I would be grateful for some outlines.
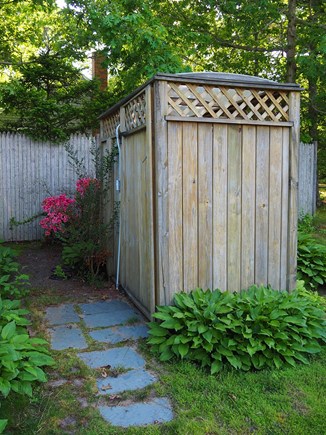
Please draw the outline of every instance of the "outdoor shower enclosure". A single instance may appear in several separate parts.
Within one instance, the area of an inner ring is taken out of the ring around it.
[[[270,284],[274,289],[293,290],[296,284],[297,214],[297,171],[298,161],[300,87],[293,84],[284,84],[249,76],[219,73],[187,73],[183,74],[159,74],[101,115],[101,147],[109,149],[115,144],[116,128],[120,123],[121,141],[121,193],[114,192],[115,200],[121,200],[121,250],[120,283],[147,316],[154,312],[155,305],[172,303],[174,293],[182,290],[189,291],[197,287],[236,291],[247,288],[253,284]],[[115,237],[115,253],[109,262],[109,273],[114,275],[117,259],[117,237]]]

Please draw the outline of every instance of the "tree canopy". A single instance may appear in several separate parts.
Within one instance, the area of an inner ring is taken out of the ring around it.
[[[0,7],[0,17],[11,8],[20,8],[23,20],[13,17],[8,29],[14,29],[17,23],[25,28],[23,40],[21,31],[14,30],[11,37],[0,35],[1,59],[19,60],[35,62],[38,57],[40,61],[45,57],[44,28],[50,28],[53,35],[51,49],[47,54],[49,62],[59,56],[61,66],[66,65],[71,74],[71,68],[76,60],[81,60],[88,50],[101,50],[105,55],[110,78],[106,103],[110,104],[128,93],[157,72],[208,71],[220,71],[258,75],[279,81],[298,82],[304,89],[302,96],[302,140],[318,140],[322,147],[326,146],[325,115],[325,98],[326,6],[323,0],[216,0],[118,0],[111,2],[104,0],[66,0],[66,7],[60,10],[50,1],[26,1],[14,1]],[[13,61],[11,68],[16,72],[15,80],[19,76],[20,93],[30,88],[26,64],[22,67],[15,66]],[[73,80],[62,87],[72,91]],[[37,75],[42,69],[29,68]],[[17,46],[29,48],[17,52]],[[44,96],[44,85],[41,80],[40,85]],[[77,86],[76,99],[81,94]],[[7,107],[16,103],[12,100]],[[100,110],[99,104],[93,111]],[[37,80],[33,84],[37,89]],[[26,17],[33,17],[30,22]]]

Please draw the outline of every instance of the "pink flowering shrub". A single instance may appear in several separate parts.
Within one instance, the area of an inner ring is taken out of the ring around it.
[[[97,191],[99,189],[100,185],[99,180],[98,180],[95,178],[81,178],[77,180],[76,187],[76,191],[82,196],[84,196],[87,191],[90,187],[93,188],[94,191]]]
[[[42,207],[43,211],[48,215],[40,221],[40,225],[45,231],[45,235],[47,236],[63,231],[63,225],[69,221],[70,217],[68,211],[75,202],[75,199],[68,198],[65,194],[60,194],[62,195],[45,198],[42,203]]]

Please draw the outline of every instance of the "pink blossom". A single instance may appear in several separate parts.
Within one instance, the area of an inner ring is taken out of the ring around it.
[[[98,180],[95,178],[81,178],[77,180],[76,187],[76,191],[83,197],[87,190],[90,186],[94,186],[93,187],[96,191],[100,186],[99,180]]]
[[[48,215],[40,221],[40,224],[43,229],[45,229],[45,235],[50,235],[53,231],[53,233],[62,232],[64,229],[63,224],[68,222],[70,218],[68,211],[71,205],[75,203],[75,199],[68,198],[65,194],[61,194],[61,195],[45,198],[42,203],[42,208]]]

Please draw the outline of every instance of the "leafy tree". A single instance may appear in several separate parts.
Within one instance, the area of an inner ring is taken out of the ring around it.
[[[1,15],[8,18],[10,29],[17,25],[21,31],[12,34],[12,38],[6,37],[0,41],[2,56],[0,63],[2,67],[2,80],[0,98],[0,106],[2,113],[2,130],[23,132],[37,139],[48,140],[56,142],[65,141],[72,132],[85,132],[98,125],[97,117],[107,105],[107,93],[99,91],[99,84],[94,80],[90,80],[83,76],[81,68],[77,67],[75,63],[86,58],[86,44],[81,45],[78,35],[78,27],[76,22],[48,2],[14,2],[3,6],[0,10]],[[9,12],[14,16],[20,16],[20,20],[9,19]]]

